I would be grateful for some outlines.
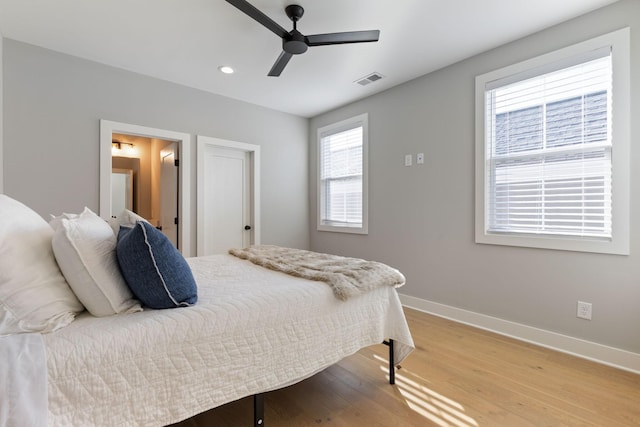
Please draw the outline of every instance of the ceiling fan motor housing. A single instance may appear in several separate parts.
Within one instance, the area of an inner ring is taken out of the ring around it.
[[[308,46],[303,35],[298,31],[294,29],[290,33],[288,38],[284,38],[282,42],[283,46],[283,50],[291,54],[301,54],[307,51]]]

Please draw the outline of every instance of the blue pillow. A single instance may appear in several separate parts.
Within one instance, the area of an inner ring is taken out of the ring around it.
[[[185,259],[164,234],[148,223],[139,220],[133,228],[121,227],[116,248],[117,258],[124,278],[134,295],[147,307],[154,309],[162,309],[188,306],[197,303],[197,287],[190,268]]]

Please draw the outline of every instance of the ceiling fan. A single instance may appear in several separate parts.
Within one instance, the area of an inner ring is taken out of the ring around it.
[[[267,76],[279,76],[293,55],[305,53],[308,47],[339,44],[370,42],[378,42],[380,30],[344,32],[311,35],[305,36],[297,30],[297,23],[304,14],[304,10],[302,6],[293,4],[285,7],[285,12],[289,18],[293,21],[293,30],[288,31],[245,0],[226,0],[232,5],[270,30],[282,39],[283,50],[271,69]]]

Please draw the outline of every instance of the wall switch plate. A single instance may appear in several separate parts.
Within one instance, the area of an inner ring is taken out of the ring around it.
[[[592,304],[587,302],[578,301],[577,306],[577,317],[582,319],[591,320],[592,318]]]
[[[424,164],[424,153],[418,153],[416,157],[416,163],[419,164]]]
[[[410,154],[406,154],[405,157],[405,163],[404,161],[405,166],[412,166],[412,155]]]

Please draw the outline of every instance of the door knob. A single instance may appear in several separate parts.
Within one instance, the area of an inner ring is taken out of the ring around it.
[[[244,229],[247,230],[251,230],[252,227],[249,225],[245,225]]]

